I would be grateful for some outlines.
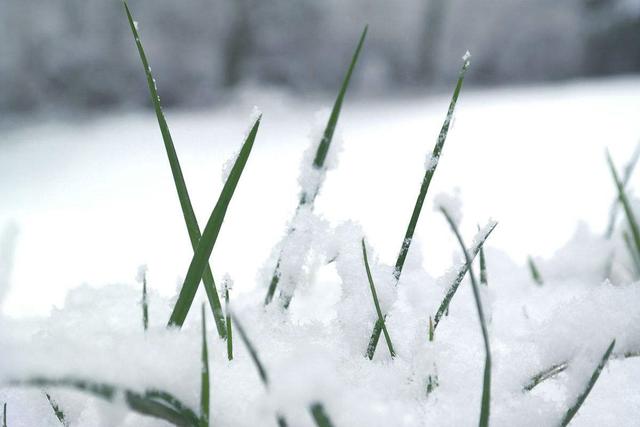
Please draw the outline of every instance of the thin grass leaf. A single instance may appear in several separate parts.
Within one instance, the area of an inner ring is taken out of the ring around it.
[[[169,321],[169,326],[176,326],[181,327],[185,320],[194,298],[201,278],[208,265],[208,261],[214,247],[228,207],[248,159],[252,149],[260,124],[261,116],[259,116],[251,128],[226,181],[216,204],[206,225],[199,243],[196,249]]]
[[[206,337],[206,328],[205,307],[203,302],[201,311],[202,321],[202,352],[201,357],[202,361],[201,380],[200,418],[200,427],[209,427],[209,420],[210,412],[209,408],[210,394],[210,379],[209,372],[208,349]]]
[[[617,188],[619,199],[624,209],[630,228],[637,253],[640,255],[640,230],[633,211],[625,191],[624,186],[620,180],[608,150],[607,149],[606,155],[609,167]]]
[[[44,393],[56,417],[63,426],[68,427],[69,425],[65,418],[64,412],[63,412],[58,403],[54,401],[48,393]]]
[[[436,329],[442,317],[446,312],[461,282],[469,269],[469,265],[465,262],[460,268],[456,277],[444,297],[435,315],[433,325],[434,330]],[[477,244],[468,251],[472,263],[479,252],[480,248],[482,248],[486,240],[495,228],[498,223],[493,223],[481,237]]]
[[[310,411],[313,418],[317,427],[333,427],[334,425],[328,416],[324,408],[323,404],[319,402],[314,402],[310,407]]]
[[[448,212],[444,207],[439,207],[449,224],[457,239],[469,269],[473,292],[482,332],[485,349],[485,362],[480,416],[479,423],[479,427],[488,427],[489,423],[490,409],[491,379],[491,354],[489,338],[478,285],[471,270],[472,260],[467,251],[466,246],[455,223]]]
[[[584,391],[578,397],[574,404],[566,413],[561,423],[562,427],[567,426],[576,414],[588,396],[599,377],[611,354],[614,348],[616,340],[614,339],[605,352],[598,365],[594,371]]]
[[[385,316],[382,312],[380,306],[374,282],[372,276],[368,260],[368,256],[365,241],[363,237],[362,243],[363,258],[367,276],[371,291],[375,308],[378,316],[378,320],[377,321],[381,323],[386,343],[390,354],[392,358],[396,355],[393,347],[392,342],[385,323]],[[370,353],[372,359],[373,354],[373,350],[367,348],[367,357]]]
[[[625,189],[640,158],[640,143],[638,143],[631,157],[624,170],[623,178],[622,182]],[[609,222],[606,229],[605,236],[606,238],[610,238],[613,234],[614,229],[617,218],[618,208],[619,199],[617,197],[612,204],[610,209]]]
[[[634,264],[636,275],[640,277],[640,255],[635,251],[628,232],[624,230],[623,235],[623,239],[627,250]]]
[[[527,263],[530,273],[532,280],[537,284],[541,286],[545,283],[544,282],[540,273],[540,272],[531,256],[527,256]]]
[[[225,281],[223,285],[224,287],[225,311],[226,318],[227,338],[227,355],[229,361],[233,360],[233,343],[232,326],[232,322],[230,312],[230,301],[228,284]]]
[[[162,110],[156,84],[154,79],[134,21],[126,1],[124,1],[124,6],[137,48],[145,73],[152,103],[154,108],[168,158],[173,178],[192,248],[195,252],[201,237],[200,229],[192,205],[178,158],[169,129]],[[224,339],[226,331],[224,323],[224,317],[211,270],[207,263],[202,278],[207,297],[212,310],[219,336]]]
[[[231,314],[232,319],[239,334],[241,339],[247,348],[251,359],[253,362],[258,372],[260,378],[266,389],[269,389],[269,377],[259,357],[256,349],[248,337],[244,328],[235,315]],[[286,427],[287,425],[286,419],[280,414],[276,414],[276,417],[279,427]]]
[[[148,330],[148,323],[149,319],[148,310],[147,283],[146,271],[143,271],[142,282],[143,280],[142,299],[141,303],[142,305],[142,313],[143,327],[145,331]]]
[[[431,155],[431,162],[425,173],[417,199],[398,255],[393,273],[394,279],[398,283],[412,242],[417,224],[431,181],[436,170],[443,147],[447,137],[457,102],[463,83],[466,72],[470,64],[469,55],[465,54],[463,58],[463,63],[449,106],[447,113]],[[369,342],[368,348],[373,350],[366,355],[370,358],[372,358],[378,343],[382,329],[382,325],[378,320],[374,326]]]
[[[43,388],[61,387],[83,392],[110,402],[120,401],[121,396],[125,397],[124,402],[131,410],[140,414],[165,420],[178,426],[193,427],[199,427],[199,419],[195,412],[189,408],[172,395],[164,391],[152,390],[141,393],[107,384],[71,378],[53,379],[42,377],[36,377],[25,380],[15,380],[7,383],[11,386],[21,386]]]
[[[480,275],[480,283],[483,285],[488,286],[488,281],[485,255],[483,246],[482,248],[481,246],[479,253]],[[480,229],[479,224],[478,226],[478,232]]]
[[[3,427],[7,427],[7,403],[4,403],[3,406]]]
[[[348,69],[343,81],[336,99],[313,161],[313,167],[322,170],[331,145],[340,114],[344,98],[348,88],[352,74],[359,57],[369,26],[365,26],[360,38]],[[280,276],[281,253],[279,257],[266,295],[264,304],[267,305],[272,301],[279,282]],[[300,198],[296,213],[296,215],[301,206],[314,203],[320,189],[318,186],[313,194],[309,195],[303,192]],[[290,229],[287,234],[290,234],[294,231]],[[286,300],[284,306],[289,306]]]

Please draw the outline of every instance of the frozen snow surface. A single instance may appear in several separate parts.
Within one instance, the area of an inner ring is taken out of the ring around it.
[[[396,285],[391,273],[424,171],[422,158],[432,149],[448,103],[448,98],[346,102],[339,127],[344,140],[339,167],[333,145],[324,174],[298,165],[308,163],[320,133],[307,137],[317,105],[270,94],[247,101],[261,104],[265,112],[254,150],[231,205],[210,263],[220,289],[234,277],[233,308],[258,352],[272,381],[265,389],[242,341],[234,334],[234,360],[227,361],[226,343],[218,338],[211,317],[208,330],[211,379],[211,426],[276,426],[275,413],[284,415],[291,426],[313,426],[308,406],[320,400],[336,426],[464,426],[478,423],[485,351],[469,282],[465,278],[430,342],[429,325],[463,260],[442,214],[429,208],[423,211],[400,281]],[[639,136],[640,81],[625,79],[461,94],[456,125],[446,143],[426,203],[446,207],[455,217],[468,244],[477,246],[478,226],[493,217],[500,221],[486,246],[488,285],[482,289],[493,355],[491,426],[556,426],[583,388],[610,341],[616,339],[614,355],[571,425],[581,426],[634,425],[640,417],[640,358],[631,357],[640,351],[640,284],[622,237],[624,214],[611,240],[603,237],[614,190],[602,155],[607,143],[621,168]],[[175,293],[192,255],[154,117],[140,114],[71,124],[41,123],[5,131],[0,142],[0,192],[3,196],[0,241],[0,382],[37,377],[85,379],[141,391],[153,388],[169,391],[194,410],[199,407],[201,340],[197,299],[182,331],[166,328]],[[241,141],[250,108],[240,100],[224,111],[167,114],[197,215],[206,219],[221,189],[217,171]],[[1,387],[0,402],[8,403],[8,426],[60,426],[43,392],[48,392],[63,410],[71,426],[160,426],[166,423],[130,412],[121,399],[108,403],[68,389]],[[375,286],[397,356],[392,359],[382,338],[372,361],[364,356],[376,316],[362,257],[361,239],[365,237]],[[286,311],[278,298],[266,308],[262,302],[279,254],[281,258],[280,290],[292,303]],[[522,390],[536,373],[559,363],[568,363],[566,371],[528,391]],[[147,274],[149,329],[143,332],[140,278]],[[531,278],[523,260],[532,253],[544,282],[541,286]],[[316,192],[324,179],[315,207],[295,207],[301,194]],[[437,386],[427,393],[428,380],[436,379]]]

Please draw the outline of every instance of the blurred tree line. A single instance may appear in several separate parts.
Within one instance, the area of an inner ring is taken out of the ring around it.
[[[453,80],[465,50],[472,51],[474,67],[468,78],[472,83],[490,85],[636,72],[640,70],[640,1],[634,0],[194,0],[129,0],[133,12],[140,25],[141,35],[159,84],[163,105],[195,107],[215,103],[230,89],[249,82],[285,87],[298,92],[336,89],[363,25],[369,22],[370,31],[354,89],[370,92],[438,86]],[[3,0],[0,4],[0,111],[26,112],[50,108],[83,109],[148,106],[146,86],[120,0]]]

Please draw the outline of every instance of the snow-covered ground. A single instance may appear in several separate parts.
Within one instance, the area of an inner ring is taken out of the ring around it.
[[[301,102],[278,93],[247,93],[227,108],[202,112],[166,112],[200,225],[204,226],[221,188],[221,167],[239,146],[255,104],[265,113],[255,147],[232,201],[210,262],[218,282],[228,272],[235,280],[234,298],[253,338],[278,379],[270,399],[266,399],[239,340],[239,365],[226,369],[223,344],[213,339],[211,352],[214,363],[213,417],[226,425],[253,425],[282,407],[295,425],[310,425],[303,407],[311,398],[322,398],[337,425],[467,425],[475,423],[479,406],[483,354],[475,310],[466,281],[431,349],[424,330],[447,285],[440,277],[461,258],[443,215],[430,209],[436,193],[458,191],[462,204],[462,231],[468,241],[490,216],[500,222],[488,241],[489,305],[495,364],[493,419],[496,425],[552,425],[559,419],[613,336],[618,337],[617,352],[640,349],[639,312],[634,307],[640,292],[629,284],[602,285],[609,245],[601,239],[615,191],[603,154],[608,146],[621,169],[640,137],[640,79],[625,78],[487,91],[464,91],[423,213],[396,302],[384,283],[389,269],[376,263],[374,269],[390,315],[389,326],[400,356],[390,363],[382,340],[374,364],[361,357],[375,316],[365,282],[347,282],[358,268],[356,232],[350,227],[337,229],[347,248],[344,264],[320,268],[317,279],[321,289],[308,285],[290,307],[301,327],[295,330],[277,310],[258,313],[272,264],[266,264],[297,204],[297,171],[318,111],[331,102]],[[3,303],[4,377],[47,370],[61,375],[73,372],[130,385],[170,386],[197,408],[199,344],[197,327],[190,327],[182,334],[163,331],[171,301],[186,272],[192,254],[155,118],[150,114],[131,114],[77,122],[30,124],[5,131],[0,137],[0,224],[18,230],[8,293]],[[446,111],[449,97],[415,98],[345,102],[339,128],[343,142],[338,167],[329,172],[315,209],[332,227],[350,219],[359,223],[381,264],[394,264],[430,153]],[[637,382],[640,366],[634,359],[612,361],[575,425],[632,425],[640,416]],[[139,264],[148,264],[152,329],[142,341],[137,302],[120,307],[123,300],[140,298],[136,275]],[[520,388],[539,369],[571,358],[575,361],[567,374],[527,395]],[[13,411],[31,410],[34,418],[14,418],[12,426],[29,425],[49,411],[45,400],[37,410],[21,392],[0,393],[0,400],[18,401]],[[77,409],[78,397],[61,395],[80,425],[95,423],[110,406]],[[551,282],[539,289],[530,279],[523,260],[530,254],[537,257],[543,274]],[[436,368],[441,386],[427,400],[421,382]],[[190,363],[178,364],[180,378],[192,378],[178,383],[166,368],[186,353]],[[115,416],[102,425],[142,425],[140,420]],[[19,320],[63,306],[46,321]],[[112,372],[113,360],[134,363]],[[35,342],[22,336],[43,327]],[[624,258],[617,267],[619,278],[626,276]],[[123,286],[90,290],[109,283]],[[95,346],[85,346],[77,341],[96,341]],[[166,341],[183,347],[167,349]]]

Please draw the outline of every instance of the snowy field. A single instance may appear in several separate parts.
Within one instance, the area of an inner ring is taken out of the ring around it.
[[[479,409],[484,355],[473,298],[466,279],[430,349],[425,329],[444,292],[448,269],[460,263],[460,251],[442,215],[431,208],[436,193],[457,194],[462,203],[462,231],[468,243],[490,217],[499,222],[487,243],[488,292],[484,296],[490,315],[494,366],[492,426],[556,425],[613,337],[617,338],[616,352],[640,350],[640,289],[631,286],[630,261],[622,257],[614,267],[614,285],[603,284],[609,254],[622,243],[602,240],[615,190],[604,156],[608,146],[620,171],[640,139],[640,79],[633,77],[494,90],[464,90],[409,254],[408,269],[395,296],[381,278],[377,282],[390,314],[388,325],[400,356],[392,361],[382,340],[373,363],[357,355],[364,351],[375,314],[366,281],[347,283],[355,264],[321,265],[291,304],[296,330],[281,312],[259,308],[273,267],[273,246],[281,239],[297,203],[299,163],[314,128],[324,125],[317,112],[331,107],[331,100],[300,101],[279,93],[246,91],[225,109],[193,112],[167,111],[167,118],[201,227],[205,224],[222,187],[221,167],[241,144],[255,104],[264,112],[256,143],[228,212],[210,262],[218,284],[227,272],[235,281],[232,298],[238,301],[238,312],[273,375],[273,389],[267,398],[240,340],[236,341],[239,365],[227,368],[224,345],[210,332],[212,367],[212,425],[235,426],[275,425],[274,413],[284,411],[292,425],[312,425],[304,405],[321,398],[337,426],[475,425]],[[4,228],[3,248],[15,246],[10,276],[0,278],[2,377],[43,372],[64,376],[73,373],[133,387],[166,386],[196,408],[199,394],[199,304],[195,304],[183,335],[164,330],[172,300],[186,273],[192,254],[156,120],[149,112],[63,122],[24,123],[0,133],[0,227]],[[316,211],[344,240],[346,251],[355,257],[359,241],[353,228],[339,228],[347,219],[359,223],[372,253],[377,277],[385,277],[399,250],[424,171],[448,104],[448,95],[384,100],[346,100],[339,124],[341,151],[337,168],[329,172],[316,204]],[[612,359],[572,426],[634,425],[640,417],[640,363],[634,359]],[[164,425],[65,390],[57,395],[75,425]],[[9,427],[60,425],[38,391],[0,389],[0,402],[9,401]],[[142,340],[137,269],[146,263],[151,294],[151,330]],[[547,366],[567,360],[574,361],[565,373],[526,394],[520,390],[530,377]],[[546,283],[537,288],[524,262],[533,254]],[[436,368],[440,386],[427,399],[420,384]],[[362,289],[341,291],[342,282]],[[637,174],[628,187],[637,190]]]

